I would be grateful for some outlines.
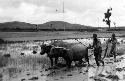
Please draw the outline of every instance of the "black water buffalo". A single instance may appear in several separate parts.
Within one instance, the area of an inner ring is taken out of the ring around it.
[[[89,65],[88,51],[88,49],[92,49],[91,48],[90,44],[89,46],[85,46],[84,44],[80,43],[71,43],[60,41],[55,41],[50,44],[52,45],[62,47],[64,47],[71,50],[67,50],[71,52],[68,53],[72,53],[68,56],[70,57],[72,61],[79,61],[81,63],[83,58],[85,58],[85,59],[88,63]]]
[[[68,57],[66,56],[70,54],[67,54],[68,50],[67,52],[68,49],[66,49],[63,47],[56,47],[52,45],[48,45],[44,44],[42,45],[41,46],[41,50],[40,54],[42,55],[46,53],[48,54],[46,55],[50,58],[51,64],[52,67],[53,65],[53,58],[55,58],[55,64],[57,64],[57,61],[59,57],[63,57],[66,61],[67,65],[68,65],[67,59],[69,59],[69,55]]]
[[[45,51],[46,51],[46,54],[48,51],[48,57],[50,53],[50,56],[52,53],[53,57],[55,57],[57,60],[60,54],[60,57],[62,54],[62,56],[66,61],[67,65],[70,67],[71,66],[71,62],[74,61],[79,61],[81,63],[84,61],[81,59],[85,58],[85,59],[88,63],[89,64],[88,52],[88,48],[90,48],[78,43],[74,43],[60,42],[56,42],[55,44],[55,41],[52,45],[53,45],[66,48],[67,49],[61,49],[63,50],[57,49],[55,50],[58,52],[54,53],[56,52],[53,53],[52,49],[50,50],[48,50],[48,49],[51,45],[49,47],[45,46],[44,45],[44,49],[47,49],[46,50],[44,50]],[[41,48],[41,51],[43,51],[43,49],[43,45]]]

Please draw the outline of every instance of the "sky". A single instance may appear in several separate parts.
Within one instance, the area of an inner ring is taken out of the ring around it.
[[[106,26],[107,26],[106,23],[105,23],[102,21],[104,17],[104,13],[108,11],[106,10],[111,7],[112,7],[112,16],[110,17],[111,21],[111,26],[114,26],[114,21],[116,24],[116,26],[125,26],[125,22],[124,24],[125,18],[125,0],[0,0],[0,23],[5,22],[15,21],[28,22],[26,23],[40,24],[51,21],[63,21],[75,24],[80,24],[85,25],[98,27],[97,26],[101,27]],[[63,1],[64,3],[64,14],[63,11]]]

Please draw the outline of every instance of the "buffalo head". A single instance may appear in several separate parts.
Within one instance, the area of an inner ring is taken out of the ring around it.
[[[52,45],[48,45],[45,44],[41,45],[41,50],[40,54],[42,55],[46,53],[49,53],[52,47]]]

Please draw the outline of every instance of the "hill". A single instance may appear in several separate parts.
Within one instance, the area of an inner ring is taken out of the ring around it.
[[[52,22],[47,22],[43,24],[38,25],[39,27],[39,29],[45,29],[43,28],[47,29],[45,28],[50,29],[54,29],[52,28],[57,29],[65,29],[63,28],[68,29],[85,29],[90,28],[92,27],[88,26],[77,24],[71,24],[67,22],[59,21],[50,21]]]
[[[59,31],[65,31],[63,30],[68,31],[94,31],[107,30],[107,28],[105,27],[94,27],[88,26],[77,24],[72,24],[67,22],[59,21],[52,21],[41,24],[32,24],[24,22],[14,21],[12,22],[10,22],[0,23],[0,31],[23,31],[21,32],[26,31],[56,31],[54,30]],[[116,28],[112,27],[114,28],[111,27],[111,30],[116,31],[120,31],[125,30],[125,29],[124,25],[123,27],[114,27]]]
[[[32,24],[23,22],[13,21],[14,22],[10,22],[0,23],[0,29],[6,28],[7,30],[7,28],[12,29],[20,28],[21,29],[34,29],[34,25]]]
[[[10,22],[0,23],[0,30],[5,30],[3,31],[12,30],[17,30],[15,31],[20,30],[37,30],[35,29],[40,30],[65,30],[63,29],[68,30],[74,30],[89,29],[93,29],[93,27],[83,25],[75,24],[71,24],[67,22],[59,21],[53,21],[47,22],[43,24],[32,24],[23,22],[13,21],[14,22]]]

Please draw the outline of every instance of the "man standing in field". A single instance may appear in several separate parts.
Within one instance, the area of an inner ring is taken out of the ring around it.
[[[113,32],[111,39],[108,39],[106,43],[106,47],[104,56],[103,60],[105,58],[107,51],[109,47],[109,42],[111,44],[111,48],[110,53],[106,56],[110,57],[110,54],[113,54],[115,62],[116,60],[116,48],[117,40],[114,33]]]
[[[94,49],[94,53],[95,59],[97,66],[100,66],[99,61],[104,65],[104,62],[101,58],[102,49],[100,40],[97,38],[97,34],[93,34],[93,46],[92,46]]]
[[[110,54],[113,54],[114,55],[114,59],[116,62],[116,48],[117,40],[114,33],[113,33],[110,41],[111,43],[111,47]]]

